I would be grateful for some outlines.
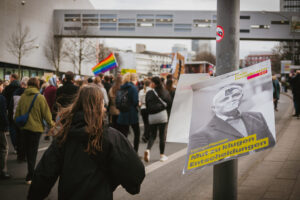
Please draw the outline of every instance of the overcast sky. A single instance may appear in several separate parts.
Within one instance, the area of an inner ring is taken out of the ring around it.
[[[103,0],[89,0],[94,5],[96,9],[109,9],[113,10],[118,9],[127,9],[150,10],[216,10],[217,5],[216,4],[217,0],[109,0],[111,1]],[[171,52],[172,46],[177,43],[181,44],[185,44],[190,51],[191,49],[191,40],[180,40],[154,39],[104,39],[104,41],[107,46],[120,48],[121,49],[130,49],[135,51],[135,43],[141,43],[146,44],[147,50],[152,51],[167,52]],[[280,7],[280,0],[240,0],[240,7],[242,11],[259,11],[263,10],[272,11],[279,11]],[[240,41],[240,58],[243,58],[251,52],[256,51],[271,51],[272,47],[278,43],[276,42],[248,41]],[[211,41],[213,51],[215,51],[215,41]]]

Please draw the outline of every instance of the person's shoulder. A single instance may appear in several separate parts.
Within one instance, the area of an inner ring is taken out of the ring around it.
[[[241,115],[245,118],[250,118],[255,119],[259,121],[265,120],[264,119],[264,117],[262,113],[260,112],[242,112],[242,113]]]
[[[111,127],[105,127],[103,133],[103,135],[104,139],[109,140],[107,141],[113,142],[120,139],[125,139],[122,137],[124,137],[122,133],[118,131],[118,130]]]
[[[259,118],[264,116],[262,114],[261,112],[255,112],[251,111],[249,112],[242,112],[241,114],[245,116],[249,116],[256,117],[258,118],[259,116]]]

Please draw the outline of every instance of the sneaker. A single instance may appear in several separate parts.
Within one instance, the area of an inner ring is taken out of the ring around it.
[[[149,162],[150,160],[150,150],[146,150],[144,153],[144,160],[145,162]]]
[[[28,185],[31,185],[32,181],[30,180],[24,182]]]
[[[161,154],[160,159],[161,162],[163,162],[169,159],[168,158],[168,157],[163,154]]]

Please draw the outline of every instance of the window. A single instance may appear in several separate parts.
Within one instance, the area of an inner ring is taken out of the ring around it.
[[[193,25],[194,27],[205,28],[210,28],[212,26],[211,23],[216,23],[216,20],[204,19],[194,19],[193,21]]]
[[[289,21],[285,21],[284,20],[280,21],[271,21],[271,24],[282,25],[288,25],[289,23]]]
[[[154,23],[138,23],[137,26],[140,27],[153,27],[154,25]]]
[[[250,20],[250,16],[240,16],[240,19],[245,19]]]
[[[99,16],[98,14],[83,14],[82,17],[83,26],[98,26]]]
[[[268,29],[271,27],[268,25],[251,25],[251,27],[250,25],[251,29]]]
[[[129,19],[123,18],[119,18],[118,21],[120,23],[135,23],[135,19]]]
[[[174,29],[175,32],[187,32],[191,31],[192,25],[193,24],[175,24]]]
[[[116,22],[117,20],[117,15],[115,14],[100,14],[100,21],[103,22]]]
[[[100,27],[100,30],[103,31],[116,31],[116,27]]]
[[[81,27],[64,27],[64,30],[81,30]]]
[[[64,17],[64,21],[67,22],[80,22],[81,20],[80,21],[80,17],[81,19],[80,14],[65,14]]]
[[[250,30],[248,29],[240,29],[240,33],[250,33]]]
[[[164,23],[166,24],[160,23],[156,23],[155,26],[158,27],[162,27],[160,28],[166,27],[164,28],[169,28],[173,26],[172,23]]]
[[[137,17],[137,22],[154,22],[154,15],[140,14],[138,14]]]
[[[173,21],[173,15],[156,15],[156,22],[159,23],[172,23]]]

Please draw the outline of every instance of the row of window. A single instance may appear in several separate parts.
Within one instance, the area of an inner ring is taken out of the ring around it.
[[[120,18],[118,19],[116,14],[66,14],[64,16],[64,21],[67,22],[81,22],[81,17],[82,19],[82,23],[85,23],[96,24],[99,22],[111,22],[128,23],[136,23],[134,22],[143,23],[155,23],[153,22],[160,23],[172,23],[173,21],[173,15],[161,15],[141,14],[137,14],[137,15],[136,19],[131,18],[131,19],[126,18],[124,19]],[[214,14],[213,19],[193,19],[194,23],[216,23],[216,14],[215,16]],[[251,16],[240,16],[240,19],[245,19],[249,20]]]

